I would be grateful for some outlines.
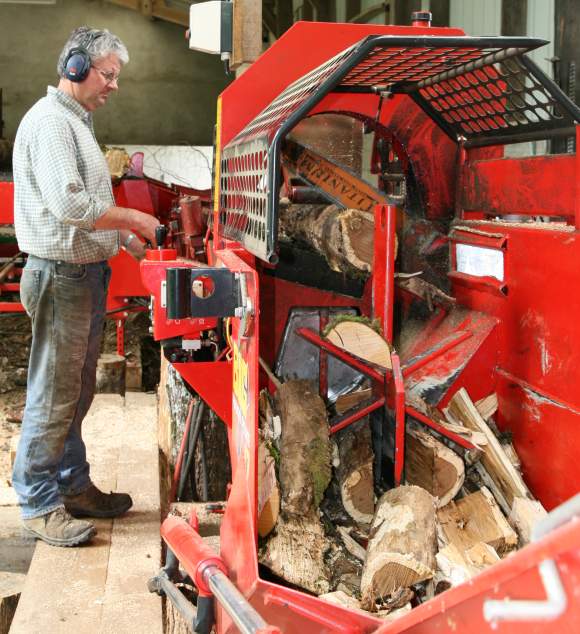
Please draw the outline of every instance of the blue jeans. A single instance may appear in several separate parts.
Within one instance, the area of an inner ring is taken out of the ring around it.
[[[85,446],[81,431],[82,422],[93,400],[96,380],[96,369],[105,316],[107,289],[110,277],[110,268],[106,262],[90,264],[71,264],[29,256],[22,276],[20,290],[21,300],[32,322],[32,339],[29,364],[26,402],[20,439],[13,471],[13,485],[19,499],[23,518],[28,519],[49,513],[62,505],[62,494],[75,495],[87,489],[91,484]]]

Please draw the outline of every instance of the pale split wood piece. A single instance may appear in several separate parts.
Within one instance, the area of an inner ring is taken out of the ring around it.
[[[442,541],[447,544],[453,544],[461,551],[467,551],[480,541],[493,547],[499,554],[514,549],[517,545],[517,536],[502,513],[490,491],[485,486],[481,489],[455,502],[451,502],[445,507],[438,510],[437,515]]]
[[[401,588],[408,587],[432,577],[435,570],[436,532],[435,500],[431,494],[417,486],[400,486],[385,493],[378,501],[372,525],[361,581],[361,601],[363,609],[375,611],[377,598],[387,596]]]
[[[497,412],[498,408],[498,398],[496,393],[493,393],[479,400],[475,404],[475,406],[478,411],[483,419],[487,421]]]
[[[518,533],[520,540],[520,545],[522,546],[530,542],[534,526],[546,516],[547,512],[539,501],[526,498],[514,498],[512,508],[508,520]]]
[[[464,551],[455,544],[449,544],[439,550],[436,556],[437,566],[437,571],[435,577],[435,581],[436,585],[443,582],[452,587],[459,585],[470,579],[481,571],[499,561],[500,559],[497,553],[493,547],[483,542],[477,542],[472,546]]]
[[[515,468],[503,450],[500,443],[480,414],[470,398],[465,388],[461,388],[452,398],[447,408],[452,415],[468,428],[478,432],[483,432],[487,439],[488,443],[483,450],[481,461],[489,475],[503,495],[509,506],[515,497],[529,498],[531,495],[520,474]]]
[[[408,430],[406,437],[406,448],[405,471],[407,483],[419,486],[425,489],[436,498],[438,507],[444,506],[454,498],[462,487],[465,479],[465,466],[461,457],[430,434],[421,430]]]

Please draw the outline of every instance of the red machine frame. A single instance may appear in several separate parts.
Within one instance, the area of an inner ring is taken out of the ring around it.
[[[402,388],[389,395],[384,375],[331,346],[317,333],[304,330],[298,334],[373,378],[381,387],[372,403],[340,423],[348,424],[373,408],[391,404],[401,422],[402,411],[468,449],[471,443],[447,431],[413,402],[414,391],[425,377],[435,377],[447,386],[437,407],[443,408],[458,388],[466,387],[474,400],[497,390],[500,402],[498,426],[512,431],[525,476],[532,489],[549,510],[571,498],[556,514],[549,533],[470,581],[433,598],[392,623],[383,623],[369,614],[344,609],[260,578],[256,554],[258,389],[271,384],[258,365],[260,356],[272,365],[291,307],[346,306],[378,318],[388,341],[393,337],[392,312],[395,299],[405,302],[405,294],[394,287],[394,211],[379,206],[375,210],[375,271],[361,299],[291,283],[265,274],[268,266],[223,234],[218,202],[214,206],[213,239],[208,242],[208,262],[245,278],[245,302],[231,319],[233,361],[175,364],[186,380],[221,415],[228,428],[233,479],[221,530],[221,560],[231,580],[262,618],[275,626],[266,631],[305,632],[403,632],[492,631],[500,621],[507,632],[573,632],[580,619],[580,604],[572,599],[580,586],[580,531],[571,518],[578,514],[578,473],[580,397],[574,386],[580,381],[580,353],[563,302],[571,315],[580,313],[580,299],[569,290],[580,282],[580,244],[575,229],[580,228],[580,195],[573,183],[580,177],[579,155],[503,159],[502,146],[460,149],[415,105],[396,96],[377,111],[377,95],[330,93],[308,114],[341,113],[376,122],[394,135],[423,185],[426,217],[434,221],[455,208],[457,221],[449,239],[452,293],[466,312],[458,324],[442,307],[435,313],[402,361],[401,373],[393,362],[393,386],[404,380],[407,403],[401,401]],[[217,166],[222,149],[290,83],[367,35],[464,35],[458,29],[298,23],[220,96],[217,117]],[[502,252],[505,264],[504,282],[457,272],[455,250],[457,244],[474,244]],[[180,560],[193,579],[205,562],[195,549],[190,527],[171,518],[163,525],[162,534],[170,548],[179,548]],[[142,276],[158,307],[162,302],[161,284],[168,268],[197,265],[175,259],[167,250],[142,264]],[[542,228],[485,221],[489,218],[513,213],[564,217],[568,224]],[[156,307],[154,328],[157,339],[184,328],[171,320]],[[218,632],[234,632],[239,625],[221,602],[215,607]],[[402,453],[404,423],[397,426],[397,443]],[[204,328],[191,318],[192,338]],[[554,568],[566,576],[559,586],[553,578]],[[546,478],[546,456],[551,458],[552,477]],[[528,600],[528,618],[522,618],[522,600]],[[568,187],[557,186],[563,176],[571,183]],[[396,479],[400,482],[402,463],[397,462]]]

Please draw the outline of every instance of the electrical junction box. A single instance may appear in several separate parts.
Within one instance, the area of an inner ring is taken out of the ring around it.
[[[189,48],[195,50],[212,54],[220,54],[227,59],[232,51],[233,1],[216,1],[212,0],[207,2],[198,3],[190,5],[189,26]]]

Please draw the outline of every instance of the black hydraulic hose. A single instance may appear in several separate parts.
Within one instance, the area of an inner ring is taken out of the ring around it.
[[[201,429],[203,416],[205,411],[205,404],[203,400],[199,399],[196,414],[190,429],[190,436],[191,442],[189,443],[187,459],[185,466],[182,472],[182,478],[180,478],[180,487],[178,493],[178,499],[180,499],[184,490],[188,475],[189,475],[192,489],[192,495],[195,495],[195,474],[193,469],[193,465],[196,447]]]
[[[191,414],[191,422],[189,426],[189,432],[188,436],[185,440],[185,450],[181,466],[180,476],[175,499],[181,501],[188,475],[188,470],[190,467],[191,461],[190,456],[192,453],[191,446],[192,430],[195,424],[200,406],[201,399],[198,398],[193,406]]]
[[[209,497],[208,484],[208,477],[207,462],[205,448],[205,432],[203,426],[201,430],[201,435],[199,440],[200,458],[202,477],[202,502],[207,502]]]

